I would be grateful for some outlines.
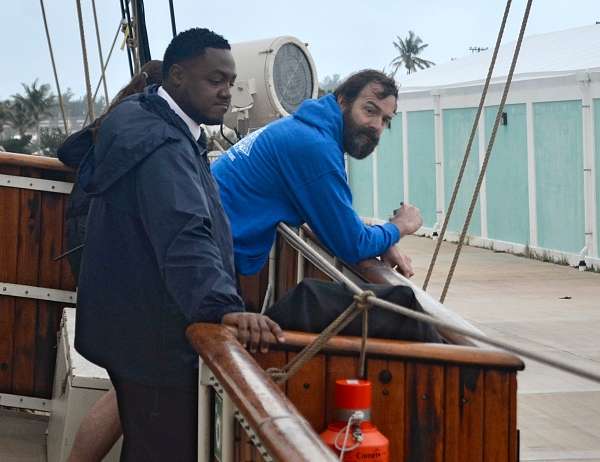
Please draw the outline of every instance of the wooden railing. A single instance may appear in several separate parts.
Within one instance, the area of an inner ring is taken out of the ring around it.
[[[56,336],[63,307],[74,304],[75,298],[75,284],[66,259],[55,262],[53,258],[65,251],[64,234],[64,217],[70,184],[73,180],[72,171],[56,159],[38,156],[0,152],[0,375],[0,394],[14,395],[25,397],[50,398],[56,351]],[[23,399],[16,402],[33,403],[32,399]]]
[[[214,460],[215,454],[210,453],[211,445],[214,451],[219,451],[219,461],[246,460],[239,457],[233,458],[243,450],[235,447],[234,420],[238,420],[263,460],[273,460],[291,462],[333,461],[337,459],[285,395],[269,378],[266,373],[240,344],[230,330],[221,325],[207,324],[194,324],[187,329],[187,337],[201,358],[201,382],[204,387],[199,393],[199,406],[200,412],[199,433],[201,452],[198,459],[205,461]],[[211,395],[221,403],[213,414],[210,409]],[[210,434],[214,435],[212,445],[207,439]],[[218,425],[210,424],[211,419],[220,421]],[[238,447],[242,440],[238,437]]]

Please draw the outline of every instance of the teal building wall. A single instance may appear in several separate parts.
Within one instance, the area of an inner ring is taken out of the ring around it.
[[[443,109],[443,127],[444,137],[443,141],[444,153],[444,177],[445,205],[447,209],[464,155],[476,112],[475,108],[462,108],[458,109]],[[448,226],[448,231],[460,232],[464,223],[479,171],[478,148],[478,135],[476,135],[472,145],[469,158],[458,195]],[[477,236],[481,234],[479,201],[478,201],[469,227],[468,234]]]
[[[378,195],[378,218],[385,220],[389,219],[392,215],[394,210],[400,207],[400,203],[403,199],[404,184],[403,181],[403,157],[402,148],[403,144],[402,121],[402,114],[399,114],[393,118],[389,129],[384,130],[377,151],[377,173],[378,183],[377,187]]]
[[[407,121],[408,167],[408,198],[410,203],[418,207],[422,212],[424,226],[433,227],[436,221],[436,185],[435,162],[435,143],[434,112],[431,110],[408,112]]]
[[[584,219],[582,137],[582,124],[581,101],[539,102],[533,105],[536,178],[537,217],[538,243],[540,247],[570,252],[578,252],[584,247]]]
[[[492,239],[525,244],[529,243],[529,210],[528,175],[527,130],[526,104],[505,105],[504,111],[507,115],[506,120],[506,125],[500,124],[497,133],[487,170],[486,179],[487,213],[488,237]],[[485,109],[485,126],[486,146],[490,139],[498,108],[497,106],[492,106]]]
[[[367,217],[374,217],[373,196],[373,164],[371,155],[364,159],[358,160],[348,156],[348,180],[352,191],[353,201],[353,207],[360,216]]]

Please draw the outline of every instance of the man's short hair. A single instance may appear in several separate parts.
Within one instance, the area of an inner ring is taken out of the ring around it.
[[[398,97],[398,88],[394,79],[390,77],[383,72],[371,69],[366,69],[355,73],[350,76],[342,83],[338,86],[334,92],[336,98],[342,98],[347,104],[352,104],[362,90],[370,83],[379,83],[383,89],[376,95],[381,99],[391,96]]]
[[[205,53],[206,48],[212,48],[230,50],[231,46],[226,39],[210,30],[205,28],[193,28],[180,33],[172,39],[166,50],[164,55],[162,69],[163,79],[167,79],[171,66],[196,57],[201,56]]]

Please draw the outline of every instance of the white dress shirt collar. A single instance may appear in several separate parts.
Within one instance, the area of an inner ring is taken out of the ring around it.
[[[181,108],[173,99],[161,85],[157,92],[158,96],[162,97],[168,104],[171,109],[181,118],[188,127],[194,139],[199,140],[202,130],[201,126],[198,124],[184,112]]]

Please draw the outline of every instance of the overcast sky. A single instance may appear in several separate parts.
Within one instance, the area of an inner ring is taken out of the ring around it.
[[[412,29],[429,45],[423,57],[438,63],[469,54],[469,46],[493,47],[505,4],[505,0],[419,0],[410,2],[397,0],[316,0],[291,1],[281,0],[234,0],[228,1],[174,0],[178,31],[195,26],[208,27],[225,36],[231,43],[290,34],[308,43],[320,78],[337,72],[343,76],[355,70],[370,67],[380,69],[388,65],[396,54],[392,43],[397,35],[404,36]],[[20,82],[30,83],[36,78],[55,86],[44,31],[39,0],[1,0],[0,51],[0,99],[4,99],[21,90]],[[70,88],[79,96],[85,91],[81,50],[75,0],[44,0],[62,89]],[[528,35],[592,24],[600,20],[600,0],[535,0],[527,30]],[[171,37],[168,0],[145,0],[146,16],[152,57],[160,59]],[[106,56],[120,20],[119,0],[96,0],[103,49]],[[126,53],[120,49],[121,39],[107,70],[110,94],[114,95],[129,79]],[[86,36],[92,78],[96,83],[100,75],[96,41],[90,0],[81,0],[85,20]],[[514,0],[506,32],[506,42],[516,39],[526,0]]]

